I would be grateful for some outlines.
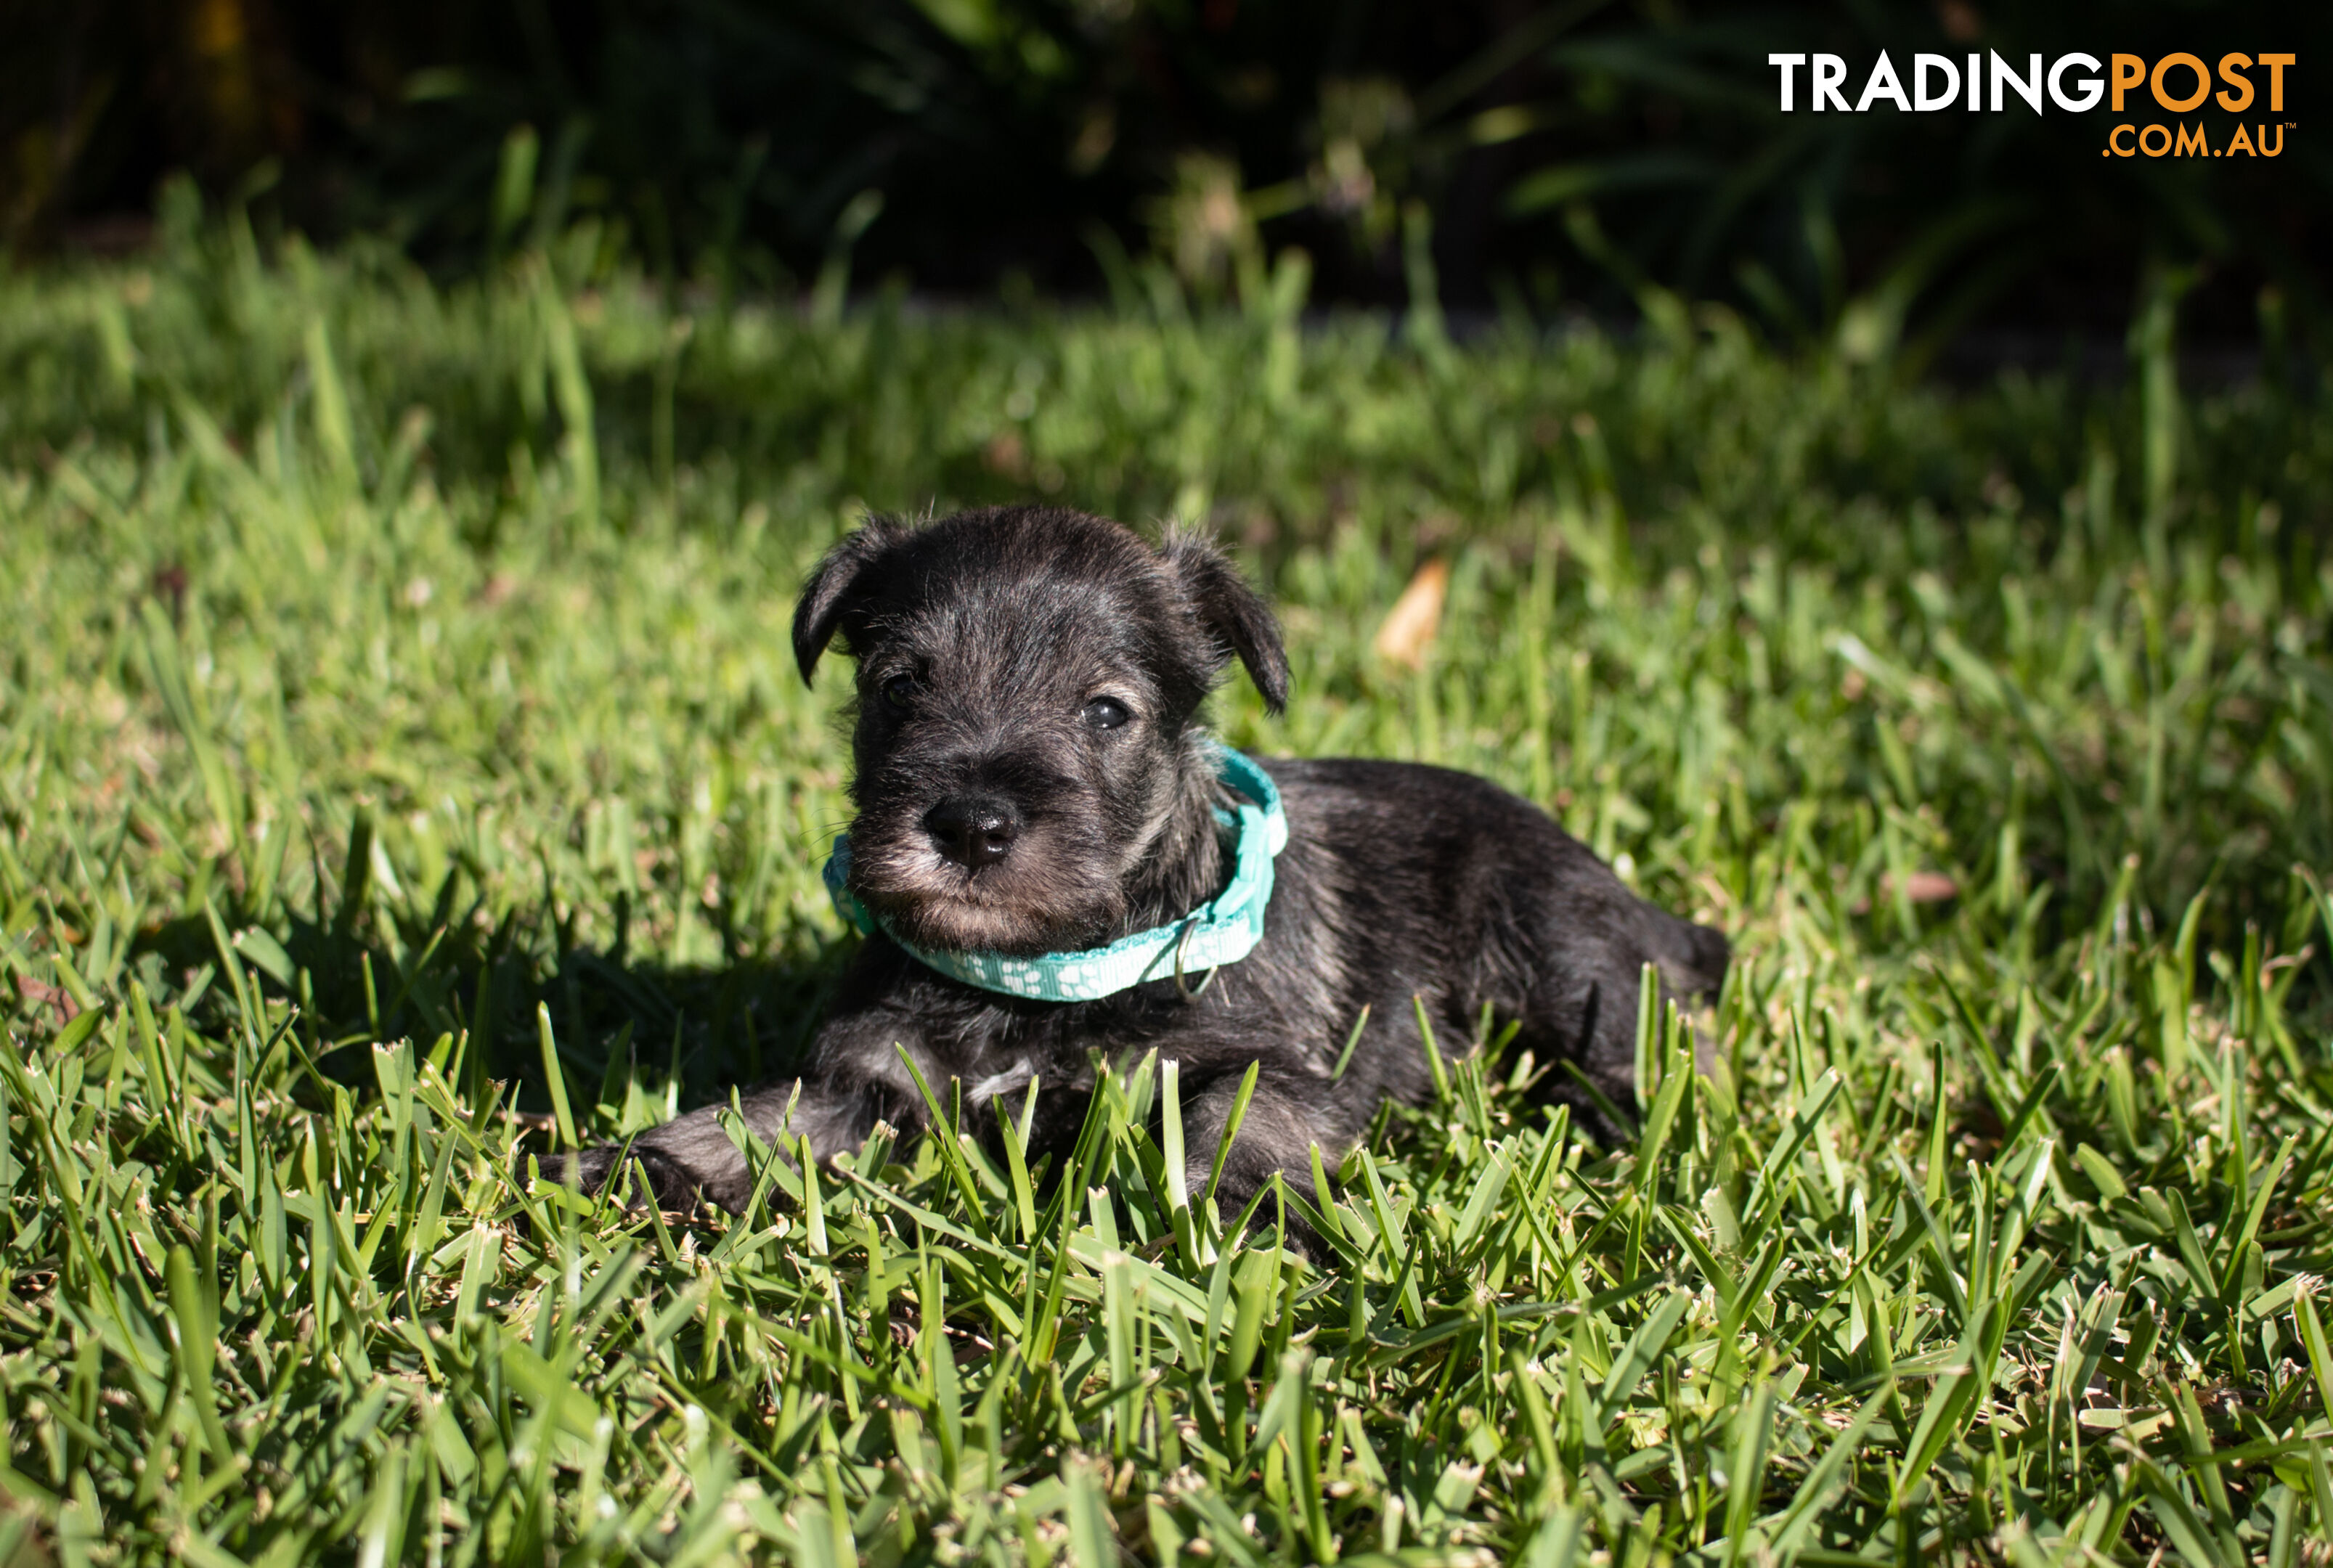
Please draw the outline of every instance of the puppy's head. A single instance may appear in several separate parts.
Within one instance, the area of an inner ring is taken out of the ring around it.
[[[830,550],[807,583],[793,620],[794,650],[805,681],[838,634],[857,660],[852,890],[907,940],[926,947],[1029,954],[1092,945],[1117,934],[1142,871],[1170,852],[1177,815],[1205,792],[1213,764],[1194,722],[1202,703],[1235,654],[1275,712],[1283,705],[1290,674],[1276,623],[1265,604],[1208,542],[1177,535],[1156,550],[1120,525],[1065,510],[1023,507],[965,512],[918,527],[875,518]]]

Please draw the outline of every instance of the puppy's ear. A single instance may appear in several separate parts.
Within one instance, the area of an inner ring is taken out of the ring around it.
[[[1176,532],[1166,539],[1161,553],[1184,587],[1201,623],[1222,645],[1237,654],[1272,714],[1283,712],[1289,692],[1290,671],[1278,623],[1270,607],[1219,549],[1202,536]]]
[[[807,685],[822,654],[853,608],[861,605],[878,589],[884,576],[884,556],[911,531],[892,519],[873,516],[831,548],[806,581],[795,610],[792,634],[793,649],[802,676]]]

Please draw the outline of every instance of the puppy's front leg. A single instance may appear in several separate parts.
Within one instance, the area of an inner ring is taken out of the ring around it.
[[[1240,1123],[1215,1191],[1217,1211],[1231,1224],[1276,1172],[1298,1193],[1311,1190],[1310,1149],[1321,1139],[1306,1106],[1321,1100],[1327,1086],[1319,1080],[1263,1074]],[[1210,1082],[1181,1110],[1186,1153],[1186,1186],[1195,1203],[1204,1193],[1240,1089],[1241,1075],[1225,1075]],[[1323,1247],[1292,1209],[1287,1218],[1289,1244],[1310,1257],[1321,1257]],[[1267,1203],[1255,1217],[1257,1227],[1272,1227],[1278,1218]]]
[[[702,1198],[734,1213],[742,1210],[751,1195],[755,1171],[722,1122],[726,1102],[703,1106],[641,1134],[631,1145],[630,1158],[645,1176],[653,1200],[665,1209],[689,1209]],[[777,1145],[790,1162],[805,1137],[821,1163],[863,1143],[882,1109],[865,1084],[840,1084],[832,1077],[807,1077],[763,1085],[740,1095],[738,1106],[745,1124],[763,1143]],[[583,1190],[595,1191],[609,1181],[623,1151],[611,1145],[582,1150],[575,1163]]]

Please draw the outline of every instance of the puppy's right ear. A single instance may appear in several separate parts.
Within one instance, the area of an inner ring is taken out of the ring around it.
[[[1291,677],[1278,623],[1268,604],[1249,584],[1228,558],[1201,533],[1171,531],[1161,550],[1166,561],[1183,583],[1199,621],[1227,653],[1236,654],[1250,674],[1270,713],[1277,715],[1284,711]]]
[[[807,685],[822,654],[852,610],[878,591],[885,573],[885,557],[910,531],[888,518],[871,517],[831,548],[808,578],[797,605],[792,625],[792,646],[802,679]]]

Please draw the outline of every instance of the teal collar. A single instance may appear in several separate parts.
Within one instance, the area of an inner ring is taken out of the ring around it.
[[[994,952],[928,950],[908,942],[861,904],[847,884],[850,863],[848,836],[837,838],[822,878],[838,912],[864,935],[879,931],[929,968],[968,984],[1010,996],[1050,1001],[1091,1000],[1115,994],[1140,982],[1205,973],[1245,957],[1261,939],[1274,880],[1274,859],[1288,840],[1286,821],[1277,785],[1253,760],[1215,741],[1220,780],[1237,794],[1236,815],[1216,807],[1216,818],[1239,834],[1234,875],[1222,894],[1180,920],[1132,934],[1097,949],[1020,958]]]

